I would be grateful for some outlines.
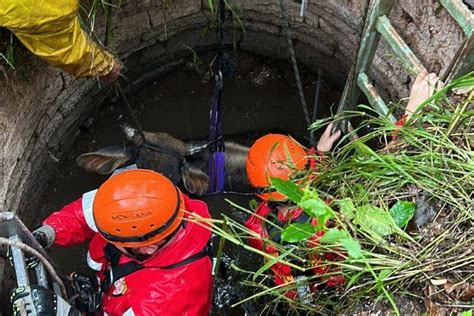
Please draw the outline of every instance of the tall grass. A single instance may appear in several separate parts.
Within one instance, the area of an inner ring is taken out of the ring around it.
[[[232,32],[233,44],[234,50],[237,49],[237,44],[238,40],[237,35],[239,29],[242,33],[246,32],[244,23],[242,19],[243,15],[243,12],[238,4],[234,1],[228,0],[224,0],[224,4],[226,11],[230,12],[230,14],[226,13],[226,17],[230,15],[232,22],[232,26],[233,34]],[[219,13],[218,10],[219,6],[219,0],[207,0],[207,5],[209,8],[211,15],[206,26],[201,34],[203,37],[211,28],[217,28],[217,17]]]
[[[441,300],[435,295],[425,295],[423,291],[437,282],[457,284],[473,282],[474,255],[471,250],[474,237],[473,223],[474,153],[472,149],[474,142],[473,120],[474,116],[474,73],[470,73],[448,85],[423,103],[407,124],[401,127],[395,126],[388,118],[374,115],[361,105],[358,110],[339,117],[317,121],[312,125],[312,129],[320,129],[331,121],[357,117],[364,119],[354,131],[370,130],[355,141],[346,142],[352,137],[346,134],[335,153],[322,160],[317,169],[297,174],[292,182],[273,181],[274,187],[286,195],[312,218],[317,218],[319,223],[332,222],[335,227],[319,226],[326,233],[319,243],[308,245],[309,237],[315,232],[308,226],[288,225],[280,229],[286,244],[279,244],[271,240],[264,240],[279,250],[279,256],[275,257],[247,246],[247,238],[258,237],[240,222],[228,217],[211,221],[214,232],[226,240],[267,258],[253,271],[240,271],[245,275],[243,283],[255,289],[255,294],[237,304],[264,296],[272,303],[286,302],[291,310],[318,314],[354,312],[354,307],[366,302],[387,302],[393,313],[399,314],[405,299],[436,301],[438,308],[453,308],[457,312],[472,305],[445,294]],[[342,274],[346,280],[345,286],[329,288],[313,293],[311,298],[291,300],[285,296],[286,292],[308,282],[321,284],[331,275]],[[278,287],[271,282],[272,276],[269,268],[276,261],[291,266],[295,275],[302,274],[317,266],[330,268],[324,276],[304,273],[305,277]],[[309,254],[333,252],[344,259],[339,261],[324,260],[316,263],[309,259]],[[235,208],[250,215],[253,209],[233,204]],[[261,219],[269,225],[275,225],[265,219]]]
[[[118,9],[121,5],[121,0],[117,1],[97,0],[91,0],[87,1],[81,1],[80,10],[80,16],[82,24],[88,32],[90,36],[94,37],[97,41],[110,49],[113,49],[115,42],[115,35],[113,30],[112,19],[112,13],[113,9]],[[105,31],[105,35],[103,39],[99,39],[96,35],[96,25],[99,17],[104,16],[106,20]]]
[[[14,70],[15,68],[16,63],[15,42],[15,38],[12,32],[10,31],[0,29],[0,36],[4,37],[5,41],[2,40],[0,43],[0,61],[2,61],[10,68]]]

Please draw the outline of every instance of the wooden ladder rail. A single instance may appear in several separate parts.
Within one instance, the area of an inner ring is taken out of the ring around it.
[[[338,108],[337,115],[349,110],[353,110],[359,97],[359,91],[364,92],[371,106],[379,113],[394,122],[395,118],[390,112],[385,102],[371,82],[367,74],[369,68],[377,49],[380,38],[382,36],[405,69],[411,74],[415,76],[425,69],[417,57],[391,24],[388,16],[394,4],[394,0],[371,0],[356,60],[351,69],[349,77],[344,88]],[[438,0],[461,27],[467,38],[446,72],[442,77],[447,82],[470,71],[474,68],[474,16],[460,0]],[[346,132],[352,129],[350,122],[346,121],[339,126]]]

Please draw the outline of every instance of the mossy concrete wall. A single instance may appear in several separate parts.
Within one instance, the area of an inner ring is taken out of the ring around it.
[[[11,210],[34,214],[39,196],[44,193],[45,184],[51,174],[52,167],[57,164],[73,143],[84,120],[94,114],[110,87],[91,79],[75,79],[27,53],[22,59],[16,71],[2,71],[0,81],[0,210]],[[115,50],[127,67],[124,73],[128,78],[126,89],[130,92],[151,80],[189,61],[191,53],[185,46],[199,50],[211,48],[215,43],[214,30],[203,31],[213,20],[206,0],[176,0],[170,1],[148,0],[122,1],[122,8],[114,10],[113,19],[114,33],[116,37]],[[299,61],[312,69],[322,68],[326,77],[342,88],[357,50],[363,20],[368,0],[310,0],[305,18],[299,17],[299,2],[286,0],[295,41],[296,54]],[[444,9],[439,8],[436,0],[399,0],[392,11],[391,17],[396,28],[430,71],[443,72],[448,66],[463,38],[461,30]],[[241,49],[263,55],[288,59],[288,52],[281,24],[281,15],[277,0],[233,0],[240,13],[245,32],[231,20],[227,23],[227,43],[234,43]],[[369,74],[385,97],[396,98],[406,96],[412,77],[404,71],[382,41]],[[99,20],[95,30],[98,36],[103,38],[104,20]]]

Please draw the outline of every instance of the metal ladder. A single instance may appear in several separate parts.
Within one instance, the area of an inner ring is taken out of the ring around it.
[[[359,97],[359,89],[364,92],[371,106],[380,114],[388,117],[393,122],[397,121],[390,112],[386,104],[372,83],[367,73],[377,48],[381,35],[386,41],[405,69],[412,75],[416,75],[426,69],[406,43],[393,27],[388,16],[394,4],[395,0],[371,0],[356,60],[352,67],[337,110],[338,115],[348,110],[353,110]],[[460,26],[465,34],[466,38],[447,70],[441,79],[446,82],[465,74],[474,69],[474,16],[460,0],[438,0]],[[348,121],[340,126],[344,132],[351,131],[352,127]]]

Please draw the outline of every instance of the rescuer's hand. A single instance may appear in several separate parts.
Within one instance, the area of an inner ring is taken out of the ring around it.
[[[79,312],[68,304],[62,297],[58,296],[52,291],[37,285],[30,285],[32,286],[19,287],[14,290],[10,298],[12,305],[13,315],[18,316],[22,316],[26,315],[31,316],[44,316],[49,315],[72,316],[79,315]]]
[[[45,249],[51,247],[54,242],[55,238],[55,232],[53,228],[51,226],[47,225],[43,225],[37,229],[32,233],[35,238],[41,246]],[[31,255],[27,255],[25,258],[25,263],[27,268],[34,268],[38,265],[39,261],[40,260],[36,257]]]
[[[51,226],[47,225],[43,225],[37,229],[32,233],[36,240],[42,247],[46,249],[50,247],[54,243],[55,237],[55,231]],[[35,255],[26,254],[25,257],[25,264],[28,269],[35,268],[39,264],[39,260]],[[13,259],[13,254],[10,247],[7,252],[7,257],[11,265],[14,266]],[[37,245],[33,245],[34,248],[37,248]]]
[[[341,131],[339,129],[335,132],[333,132],[333,123],[330,123],[322,135],[317,145],[317,150],[321,152],[330,152],[335,142],[341,135]]]
[[[407,119],[417,110],[418,106],[431,96],[434,92],[437,84],[439,80],[438,76],[434,73],[429,73],[425,71],[419,74],[416,78],[411,88],[409,100],[407,106],[405,113]]]
[[[55,240],[56,236],[55,230],[51,226],[47,225],[42,225],[34,231],[33,230],[33,235],[42,247],[46,249],[51,247],[53,244]]]
[[[120,61],[116,60],[114,60],[114,63],[112,69],[107,75],[100,77],[101,80],[105,82],[112,82],[118,79],[120,76],[121,71],[122,67]]]

